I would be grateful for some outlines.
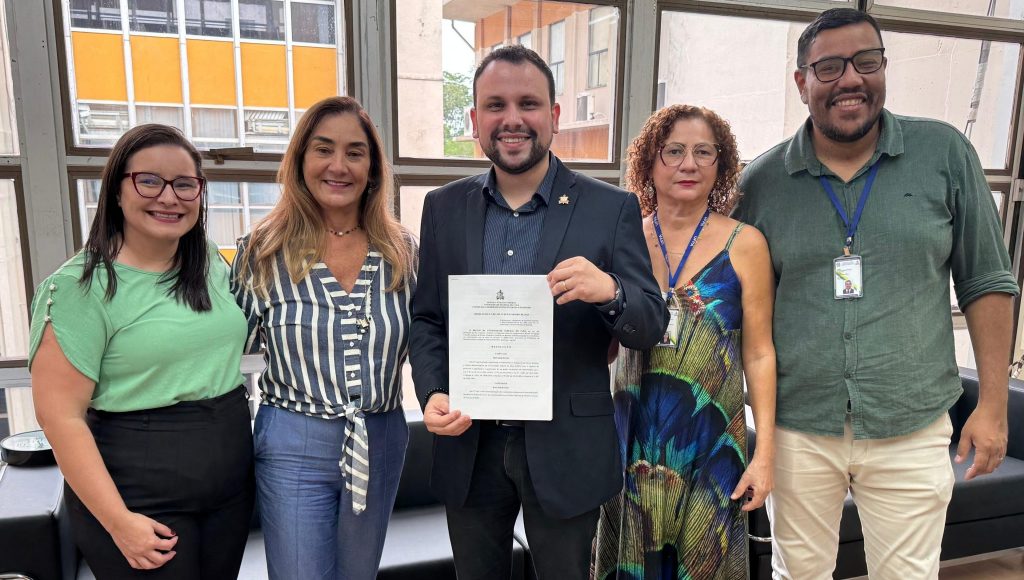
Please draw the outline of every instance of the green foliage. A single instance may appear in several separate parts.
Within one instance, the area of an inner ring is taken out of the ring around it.
[[[464,109],[472,104],[472,92],[471,77],[465,74],[443,71],[443,105],[444,127],[444,153],[445,157],[459,156],[464,157],[473,157],[474,147],[472,141],[455,141],[464,133]]]

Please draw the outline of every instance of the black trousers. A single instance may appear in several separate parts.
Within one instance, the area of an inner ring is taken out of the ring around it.
[[[492,422],[483,422],[469,496],[464,507],[446,507],[448,526],[459,580],[502,580],[511,576],[514,525],[521,506],[528,540],[536,574],[540,580],[587,580],[589,576],[592,543],[598,522],[599,508],[570,519],[558,519],[545,514],[538,501],[530,476],[526,457],[524,431],[520,428],[499,427]]]
[[[241,387],[214,399],[180,403],[167,408],[121,413],[89,410],[88,422],[106,466],[129,510],[145,515],[171,528],[178,536],[175,557],[157,570],[133,570],[110,536],[69,487],[65,486],[73,536],[86,561],[98,580],[113,579],[156,579],[223,580],[237,577],[249,531],[254,499],[254,484],[250,420],[245,387]]]

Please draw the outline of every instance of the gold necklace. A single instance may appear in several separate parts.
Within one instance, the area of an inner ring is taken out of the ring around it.
[[[345,231],[340,231],[340,232],[329,227],[327,227],[327,231],[332,234],[338,237],[342,237],[362,228],[360,225],[357,225]]]

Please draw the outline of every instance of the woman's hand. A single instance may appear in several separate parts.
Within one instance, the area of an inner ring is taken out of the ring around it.
[[[741,477],[730,499],[737,500],[746,496],[746,500],[740,509],[747,512],[755,510],[763,505],[768,494],[774,488],[772,462],[758,457],[755,451],[755,456]]]
[[[142,514],[127,512],[124,516],[118,519],[108,532],[132,568],[144,570],[159,568],[172,559],[176,553],[173,549],[178,541],[177,535],[168,527]]]

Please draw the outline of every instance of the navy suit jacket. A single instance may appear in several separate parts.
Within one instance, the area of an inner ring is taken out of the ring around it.
[[[647,349],[659,342],[669,315],[653,274],[643,235],[638,198],[612,185],[572,172],[552,156],[558,166],[533,270],[534,274],[548,274],[560,261],[580,255],[618,279],[626,304],[618,316],[605,316],[594,305],[577,301],[554,307],[553,421],[527,421],[524,438],[530,475],[542,508],[553,517],[570,518],[595,508],[622,490],[620,450],[615,428],[607,360],[608,347],[613,338],[632,349]],[[487,203],[483,189],[486,173],[460,180],[429,193],[423,206],[418,283],[412,302],[410,353],[413,377],[421,407],[429,390],[448,386],[448,275],[482,274],[482,241]],[[470,429],[458,437],[436,436],[430,486],[439,499],[448,505],[463,506],[467,497],[477,453],[480,421],[474,421]],[[569,198],[569,204],[557,203],[563,194]]]

